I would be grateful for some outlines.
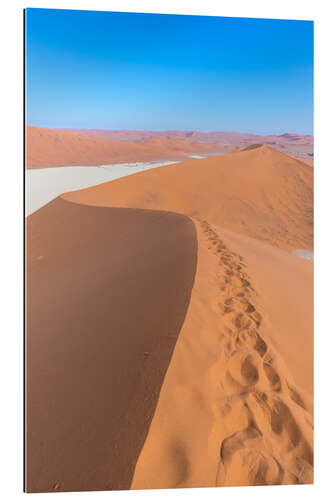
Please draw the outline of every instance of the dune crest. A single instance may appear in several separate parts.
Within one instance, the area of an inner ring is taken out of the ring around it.
[[[188,161],[137,174],[91,188],[62,195],[67,199],[92,205],[158,209],[177,212],[192,216],[199,215],[212,223],[239,233],[268,242],[272,245],[288,249],[313,248],[313,170],[302,162],[265,145],[259,148],[215,157]]]
[[[313,483],[313,424],[311,408],[295,386],[292,374],[288,372],[279,354],[265,335],[266,317],[242,256],[229,249],[205,220],[196,220],[199,245],[198,268],[190,306],[162,387],[159,401],[149,433],[136,467],[132,485],[132,489],[222,486],[296,484]],[[191,415],[191,426],[185,426],[186,415]]]
[[[186,162],[136,174],[128,178],[63,195],[65,199],[89,205],[156,208],[187,214],[196,224],[198,244],[197,271],[190,304],[162,386],[156,410],[144,445],[137,462],[131,488],[136,489],[309,483],[313,482],[312,356],[312,264],[302,260],[283,249],[312,248],[313,170],[303,163],[268,146],[263,146],[219,157]],[[299,357],[300,342],[303,353]]]
[[[184,239],[192,250],[184,256],[182,240],[185,231],[196,232],[196,271],[194,283],[186,279],[189,304],[179,323],[179,315],[174,316],[180,328],[178,337],[168,333],[176,342],[164,374],[160,377],[161,389],[154,393],[156,409],[150,413],[146,439],[141,436],[136,447],[137,460],[131,459],[132,489],[141,489],[246,485],[294,484],[313,483],[312,304],[313,264],[293,255],[290,250],[312,247],[313,170],[303,163],[263,144],[259,147],[218,157],[197,160],[161,167],[87,189],[63,194],[54,207],[70,206],[75,213],[99,219],[98,210],[105,218],[103,223],[92,223],[89,232],[77,230],[82,224],[66,225],[66,232],[75,227],[75,238],[95,256],[102,251],[103,259],[94,262],[93,270],[87,265],[76,266],[77,274],[95,271],[90,280],[96,288],[120,298],[115,283],[124,291],[129,284],[127,274],[130,262],[140,269],[139,278],[130,280],[134,308],[138,294],[148,313],[151,302],[157,324],[150,332],[153,338],[167,323],[158,324],[157,305],[168,315],[175,310],[140,288],[145,286],[146,278],[144,266],[153,264],[166,280],[168,293],[156,287],[169,300],[171,295],[182,298],[182,286],[173,286],[179,263],[175,248],[186,259],[190,255],[193,263],[193,238]],[[101,489],[121,487],[115,471],[127,469],[126,456],[106,452],[107,466],[98,466],[95,473]],[[180,228],[178,246],[173,244],[174,231],[164,232],[152,210],[166,211],[171,219],[184,220]],[[110,214],[125,210],[136,217],[117,228],[118,233],[105,231],[110,222]],[[105,261],[112,276],[118,271],[109,261],[111,256],[123,264],[122,273],[109,283],[103,268]],[[41,218],[44,226],[49,223],[48,212],[54,206],[52,202],[32,215],[32,221]],[[119,308],[109,318],[110,302],[103,303],[105,307],[101,330],[105,336],[105,320],[112,322]],[[99,436],[103,447],[105,435],[113,437],[114,429],[108,420],[103,420],[104,430]],[[129,428],[121,427],[130,449],[132,441],[129,433],[138,428],[129,417]],[[146,377],[140,393],[134,401],[136,407],[142,394],[149,394],[150,380]],[[147,209],[149,224],[138,227],[135,221]],[[140,241],[142,259],[133,259],[135,249],[135,237]],[[122,242],[116,253],[111,250],[116,241],[111,234],[120,234]],[[175,265],[175,274],[169,277],[168,268],[170,255]],[[38,266],[46,265],[42,253],[36,252]],[[144,357],[145,367],[154,366],[152,357]],[[167,240],[167,252],[161,246],[161,237]],[[122,484],[127,485],[131,476],[128,472]],[[84,287],[79,292],[84,296],[91,287]],[[152,240],[157,242],[155,251],[149,246]],[[129,324],[128,333],[132,332],[135,325]],[[111,350],[106,370],[113,358]],[[118,455],[126,464],[123,469]],[[97,231],[98,239],[90,238]],[[79,488],[86,485],[84,477]],[[160,254],[167,257],[160,262]]]
[[[192,221],[182,215],[155,211],[93,207],[76,204],[57,198],[27,218],[27,383],[26,488],[30,492],[103,490],[129,489],[138,456],[142,448],[157,402],[158,396],[190,299],[196,267],[196,231]]]

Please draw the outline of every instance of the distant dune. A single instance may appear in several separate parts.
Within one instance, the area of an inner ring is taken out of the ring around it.
[[[66,199],[91,205],[118,206],[137,208],[161,209],[185,214],[191,216],[200,215],[212,223],[283,248],[296,249],[313,248],[313,169],[303,163],[268,146],[263,146],[256,149],[166,166],[84,190],[63,195]]]
[[[207,154],[227,151],[231,149],[221,144],[211,144],[161,136],[142,139],[136,142],[130,142],[107,138],[97,135],[88,135],[80,131],[76,131],[49,129],[44,129],[33,127],[26,127],[26,162],[27,168],[41,168],[63,166],[72,166],[97,165],[126,162],[152,161],[186,159],[191,154]]]
[[[145,161],[176,160],[184,159],[193,154],[206,155],[236,151],[254,143],[268,144],[297,157],[312,158],[308,155],[313,155],[313,137],[290,134],[263,136],[233,132],[211,132],[207,133],[192,131],[172,131],[160,132],[127,130],[125,131],[48,129],[28,126],[26,130],[27,153],[26,158],[26,168],[41,168],[61,166],[90,165],[97,165],[124,162]]]
[[[66,193],[28,217],[28,366],[28,465],[29,491],[67,491],[75,489],[169,488],[313,483],[313,263],[292,254],[294,250],[313,248],[313,169],[304,163],[253,139],[248,150],[160,167],[86,189]],[[155,138],[160,149],[164,138]]]
[[[287,133],[279,135],[273,135],[263,136],[256,134],[233,132],[225,132],[221,131],[211,132],[187,131],[174,130],[164,131],[151,131],[129,130],[102,130],[92,129],[90,130],[79,130],[79,132],[91,137],[100,137],[108,139],[115,139],[131,141],[154,137],[164,137],[198,141],[203,142],[221,142],[228,145],[241,144],[247,144],[255,142],[265,143],[286,144],[292,142],[304,144],[313,144],[313,136],[309,135],[302,135],[291,133]]]

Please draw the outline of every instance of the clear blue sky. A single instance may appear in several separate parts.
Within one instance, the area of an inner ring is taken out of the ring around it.
[[[215,130],[249,132],[263,134],[293,132],[304,134],[313,134],[313,23],[309,21],[295,21],[143,14],[37,9],[27,9],[26,18],[27,123],[42,127],[162,130],[173,129],[211,131]]]

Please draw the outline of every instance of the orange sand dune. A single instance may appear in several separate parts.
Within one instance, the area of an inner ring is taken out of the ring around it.
[[[156,411],[144,446],[137,463],[132,484],[132,489],[288,484],[313,483],[312,355],[312,264],[263,243],[217,228],[213,229],[206,221],[196,220],[198,239],[198,265],[190,306],[162,387]]]
[[[313,248],[313,169],[303,163],[268,146],[263,146],[255,149],[163,167],[134,175],[84,190],[65,194],[66,199],[95,205],[158,209],[173,211],[192,216],[199,215],[212,223],[283,248]]]
[[[254,239],[237,234],[221,228],[215,227],[217,234],[221,236],[225,244],[244,257],[252,276],[255,288],[260,294],[263,310],[267,312],[270,322],[266,335],[270,337],[283,358],[297,385],[303,392],[312,395],[313,391],[313,263],[295,256]],[[302,356],[300,356],[300,346],[302,346]]]
[[[266,146],[246,151],[159,168],[83,190],[65,194],[28,218],[28,284],[28,390],[28,441],[30,489],[111,489],[131,486],[131,489],[313,483],[313,373],[312,322],[313,264],[290,254],[288,249],[312,248],[313,169],[301,162]],[[153,342],[153,355],[144,356]],[[134,386],[141,369],[144,377]],[[163,343],[169,335],[174,339]]]
[[[143,448],[138,458],[131,489],[309,483],[313,482],[313,306],[313,265],[275,246],[290,248],[312,247],[312,169],[301,162],[265,146],[229,155],[164,167],[92,188],[63,195],[65,199],[91,205],[109,205],[168,209],[190,215],[196,226],[198,242],[198,257],[197,270],[189,308],[164,380],[153,420]]]
[[[155,408],[161,385],[189,302],[196,266],[196,236],[194,224],[185,216],[165,212],[81,206],[58,198],[27,218],[27,377],[27,453],[26,490],[32,492],[119,489],[129,488],[137,458],[145,439]]]
[[[138,142],[130,142],[118,140],[109,140],[102,136],[90,136],[83,132],[77,131],[37,128],[29,126],[26,129],[26,162],[27,168],[40,168],[61,166],[90,165],[97,165],[121,162],[129,162],[183,159],[192,154],[201,154],[228,151],[229,149],[222,144],[209,144],[175,138],[162,137],[146,138]]]

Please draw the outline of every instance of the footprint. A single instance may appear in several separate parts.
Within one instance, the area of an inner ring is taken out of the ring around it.
[[[223,486],[253,486],[278,485],[282,483],[284,472],[277,460],[272,456],[262,451],[245,447],[242,449],[235,452],[232,457],[225,472],[225,477]]]
[[[306,409],[305,403],[303,401],[301,397],[295,389],[294,389],[287,383],[289,394],[291,398],[295,403],[301,407],[301,408]]]
[[[223,441],[220,448],[220,455],[221,461],[224,465],[228,465],[230,462],[233,454],[243,448],[246,443],[247,446],[249,441],[255,441],[255,444],[258,444],[258,440],[261,438],[261,434],[259,430],[251,423],[248,428],[242,431],[237,432],[226,438]]]
[[[267,345],[265,342],[257,332],[255,329],[249,329],[244,331],[240,334],[239,339],[242,345],[246,345],[251,348],[252,348],[262,357],[264,356],[267,351]]]
[[[302,434],[301,430],[294,417],[290,409],[287,405],[278,395],[270,393],[253,393],[249,396],[248,403],[254,416],[256,414],[256,421],[258,428],[262,429],[262,432],[266,435],[269,430],[275,438],[278,447],[284,456],[302,444],[303,450],[297,449],[303,457],[311,461],[311,451],[309,455],[309,447]]]
[[[226,298],[225,305],[227,306],[231,309],[233,310],[237,309],[245,313],[252,313],[256,310],[254,306],[245,298],[243,293],[243,295],[239,296],[234,296],[227,299]]]
[[[274,433],[279,435],[283,439],[284,437],[284,444],[286,451],[290,451],[298,445],[301,439],[301,433],[300,429],[295,420],[290,410],[285,403],[280,400],[276,399],[273,405],[271,413],[271,428]]]
[[[257,355],[253,352],[247,350],[243,351],[237,351],[233,354],[229,360],[227,370],[230,376],[236,383],[245,388],[251,387],[257,384],[259,377],[259,360]]]
[[[266,375],[271,385],[272,390],[276,391],[280,391],[281,389],[281,381],[279,375],[270,363],[264,362],[263,364],[263,368]]]
[[[251,318],[255,321],[257,329],[258,328],[259,328],[261,324],[262,318],[261,314],[257,311],[256,312],[255,308],[253,312],[251,312]]]
[[[245,329],[249,329],[252,326],[254,326],[252,319],[248,316],[242,313],[238,313],[234,320],[234,324],[238,331],[241,331]]]

